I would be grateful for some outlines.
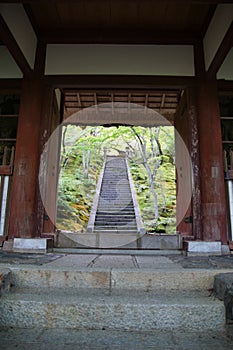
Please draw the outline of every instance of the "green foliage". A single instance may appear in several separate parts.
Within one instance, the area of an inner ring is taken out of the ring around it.
[[[175,231],[176,195],[174,155],[174,129],[171,127],[149,128],[120,126],[119,128],[113,127],[79,127],[72,125],[63,128],[63,139],[61,151],[60,174],[58,192],[57,228],[73,231],[85,231],[93,201],[94,196],[99,175],[102,168],[104,153],[106,149],[109,154],[117,154],[123,151],[127,151],[129,162],[144,225],[148,232],[162,232],[171,233]],[[154,199],[152,195],[148,177],[148,172],[145,166],[145,160],[143,160],[140,148],[140,142],[143,142],[146,152],[147,163],[154,175],[153,185],[157,196],[159,217],[155,220],[154,213]],[[138,139],[135,134],[139,135]]]

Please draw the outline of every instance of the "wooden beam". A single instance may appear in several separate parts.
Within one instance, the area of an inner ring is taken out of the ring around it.
[[[111,94],[112,108],[112,115],[114,115],[114,95],[112,92]]]
[[[0,175],[8,175],[8,176],[12,174],[13,169],[11,165],[0,165]]]
[[[96,113],[98,112],[98,104],[97,93],[94,93],[94,101],[95,105]]]
[[[52,29],[39,32],[40,39],[48,44],[122,44],[133,45],[137,44],[152,45],[156,44],[159,45],[186,45],[190,44],[191,45],[196,42],[197,33],[193,32],[174,31],[170,32],[170,31],[159,32],[151,30],[142,30],[139,28],[130,29],[110,28],[106,29],[98,28],[79,28],[78,30],[68,29]]]
[[[22,79],[0,79],[0,90],[1,94],[13,93],[18,94],[20,93],[22,84]]]
[[[203,80],[205,77],[206,72],[205,71],[205,65],[204,54],[203,41],[201,40],[195,45],[194,46],[194,61],[195,71],[195,75],[198,80]]]
[[[46,84],[54,86],[54,87],[64,89],[64,88],[73,89],[98,89],[119,89],[122,91],[132,89],[146,90],[150,91],[154,89],[165,89],[169,90],[180,89],[185,89],[187,86],[191,87],[196,85],[196,81],[195,77],[179,76],[148,76],[138,75],[140,76],[132,75],[133,76],[127,75],[46,75],[45,80]]]
[[[6,23],[1,14],[0,15],[0,35],[1,39],[13,57],[13,58],[19,67],[23,74],[27,77],[31,77],[32,75],[32,71],[29,64],[21,50],[19,46],[8,27]]]
[[[81,94],[77,93],[78,107],[81,108],[82,108],[81,100],[80,95]]]
[[[160,107],[161,109],[165,106],[164,105],[166,95],[165,92],[162,96],[161,105]]]
[[[222,91],[223,92],[231,92],[232,94],[233,88],[233,81],[219,80],[217,81],[218,89],[220,92]]]
[[[175,2],[178,3],[185,3],[204,4],[213,4],[228,3],[232,3],[232,0],[176,0]],[[4,3],[27,3],[31,4],[48,3],[48,0],[4,0]],[[86,2],[83,0],[66,0],[66,3],[70,3],[75,2],[79,3],[80,1],[81,3]],[[51,3],[56,3],[60,2],[60,0],[52,0]],[[167,3],[174,3],[174,1],[175,0],[166,0]],[[94,3],[94,1],[99,3],[102,1],[98,0],[92,0]],[[126,0],[129,2],[135,2],[135,0]],[[118,2],[118,0],[113,0],[113,2]]]
[[[209,68],[207,72],[207,76],[210,78],[215,77],[217,73],[224,61],[227,55],[233,46],[233,22],[232,22],[216,53]]]
[[[149,94],[147,93],[145,96],[145,107],[144,111],[148,110],[147,109],[148,102],[149,98]]]

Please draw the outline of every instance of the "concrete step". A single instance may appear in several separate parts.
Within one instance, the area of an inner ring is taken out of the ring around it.
[[[95,329],[142,330],[186,330],[210,330],[214,329],[223,330],[225,323],[224,307],[222,302],[210,296],[206,293],[201,293],[197,292],[193,293],[160,291],[162,293],[146,292],[144,291],[138,292],[130,290],[112,291],[77,289],[55,289],[44,288],[40,289],[19,289],[2,297],[0,305],[0,326],[29,328],[36,327],[61,328],[72,329]]]

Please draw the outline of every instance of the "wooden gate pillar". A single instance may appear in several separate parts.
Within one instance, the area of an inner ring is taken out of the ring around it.
[[[40,141],[39,143],[41,120],[41,108],[43,101],[44,75],[45,49],[45,45],[39,44],[37,48],[37,52],[35,66],[35,70],[30,78],[23,78],[18,124],[15,159],[12,186],[9,223],[8,238],[11,239],[15,237],[26,238],[38,237],[39,233],[36,229],[36,205],[38,178],[38,174],[40,154]]]
[[[220,114],[219,107],[217,84],[216,80],[206,80],[202,79],[199,83],[197,90],[197,101],[198,111],[197,118],[199,135],[200,157],[201,203],[202,201],[202,239],[205,241],[220,241],[223,243],[227,243],[226,218],[226,205],[224,181],[223,160],[222,152]]]

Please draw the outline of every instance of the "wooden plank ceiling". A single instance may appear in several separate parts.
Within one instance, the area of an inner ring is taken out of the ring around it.
[[[174,115],[177,107],[179,95],[179,91],[164,91],[142,92],[134,92],[136,91],[126,92],[121,91],[113,92],[105,91],[105,92],[97,90],[98,91],[71,91],[67,90],[63,92],[65,97],[64,106],[64,119],[66,119],[75,113],[85,108],[93,107],[94,105],[97,110],[99,106],[103,108],[106,103],[111,103],[114,112],[115,105],[117,110],[119,107],[119,103],[127,104],[128,108],[132,110],[135,108],[135,104],[142,106],[146,108],[155,110],[168,120],[169,124],[173,124],[174,119]]]
[[[120,44],[194,44],[203,38],[217,5],[218,1],[182,0],[178,1],[146,0],[69,0],[37,1],[30,0],[22,2],[39,39],[47,43]],[[65,118],[84,108],[108,102],[119,102],[136,103],[156,110],[173,123],[180,91],[152,91],[148,92],[130,91],[84,91],[67,89],[63,91],[65,98],[64,108],[65,112]]]
[[[24,7],[30,18],[34,28],[38,36],[42,40],[52,43],[72,42],[79,43],[181,43],[193,43],[203,37],[207,27],[216,7],[217,1],[183,0],[178,1],[146,0],[80,0],[76,1],[72,0],[62,1],[57,0],[49,1],[30,1],[25,1]]]

